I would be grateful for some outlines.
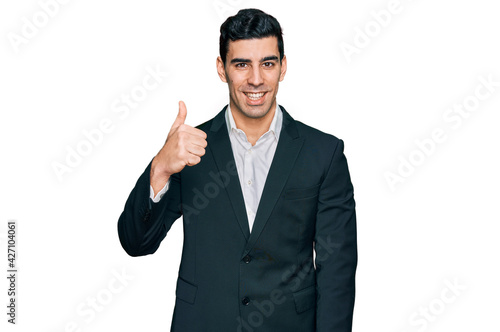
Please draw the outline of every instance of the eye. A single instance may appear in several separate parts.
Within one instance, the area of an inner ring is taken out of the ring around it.
[[[238,63],[234,66],[237,68],[244,68],[248,65],[245,63]]]
[[[264,61],[263,66],[269,68],[274,66],[274,63],[272,62],[265,62]]]

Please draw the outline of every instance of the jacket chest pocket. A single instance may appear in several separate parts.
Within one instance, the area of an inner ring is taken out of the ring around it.
[[[311,198],[318,196],[320,186],[322,186],[320,184],[309,187],[303,188],[292,188],[288,189],[284,192],[284,196],[283,196],[285,200],[297,200]]]
[[[320,185],[314,185],[314,186],[303,188],[294,188],[286,190],[283,195],[281,215],[288,221],[294,221],[301,224],[305,223],[309,223],[316,219],[315,218],[317,208],[317,204]]]

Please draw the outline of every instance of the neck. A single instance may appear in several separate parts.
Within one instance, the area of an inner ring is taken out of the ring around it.
[[[235,107],[231,106],[231,111],[237,128],[242,130],[246,135],[248,140],[253,146],[262,135],[268,131],[272,122],[276,109],[276,100],[271,107],[267,114],[259,118],[251,118],[245,115]]]

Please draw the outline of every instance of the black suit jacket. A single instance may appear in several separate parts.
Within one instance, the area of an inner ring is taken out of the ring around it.
[[[225,108],[212,119],[196,127],[206,132],[208,145],[200,163],[171,176],[170,187],[159,203],[153,203],[150,198],[150,163],[138,180],[127,201],[118,222],[118,230],[121,243],[128,254],[135,256],[151,254],[155,252],[175,220],[183,215],[184,236],[183,249],[176,288],[176,299],[171,331],[184,332],[268,331],[273,332],[351,332],[355,292],[355,273],[357,261],[355,202],[342,140],[294,120],[283,107],[283,124],[275,154],[265,184],[251,234],[249,228],[245,206],[224,116]]]

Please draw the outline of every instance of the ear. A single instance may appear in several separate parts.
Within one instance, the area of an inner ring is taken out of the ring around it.
[[[287,67],[287,59],[285,54],[282,60],[281,67],[280,79],[279,80],[280,82],[283,81],[284,78],[286,73]]]
[[[222,60],[220,56],[218,56],[216,61],[217,71],[221,81],[227,83],[226,74],[223,61]]]

